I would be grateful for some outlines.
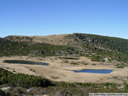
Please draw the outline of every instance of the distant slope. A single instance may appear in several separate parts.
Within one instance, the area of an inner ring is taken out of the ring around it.
[[[75,39],[73,35],[71,34],[65,34],[63,35],[56,35],[42,36],[8,36],[4,38],[6,40],[20,42],[36,43],[42,43],[54,45],[63,45],[70,46],[79,47],[80,45],[77,41],[73,40]]]
[[[128,40],[126,39],[112,37],[102,36],[97,35],[85,34],[75,34],[76,38],[81,42],[88,44],[90,44],[97,47],[101,47],[105,49],[107,48],[108,50],[108,48],[112,50],[114,50],[118,52],[121,52],[125,54],[128,54]]]
[[[16,56],[14,55],[22,56],[58,56],[67,55],[71,54],[70,55],[74,54],[73,51],[74,53],[76,49],[75,48],[62,45],[54,45],[38,43],[31,43],[25,42],[11,41],[4,39],[0,39],[0,56]]]
[[[36,56],[40,54],[44,54],[46,52],[47,52],[46,56],[51,56],[52,53],[52,56],[61,55],[61,56],[67,54],[65,55],[84,56],[91,58],[94,61],[115,61],[124,62],[128,62],[128,40],[119,38],[102,36],[97,35],[85,34],[76,33],[74,34],[57,35],[43,36],[9,36],[1,40],[0,46],[2,46],[0,49],[2,53],[1,52],[2,56],[8,53],[11,49],[13,54],[13,50],[11,46],[18,48],[19,48],[16,53],[17,53],[19,49],[19,52],[26,53],[25,55],[27,55],[31,53],[35,55]],[[5,42],[7,43],[2,43]],[[2,47],[5,46],[4,48]],[[25,46],[27,47],[22,47]],[[14,54],[17,55],[19,54]],[[23,53],[22,55],[24,55]],[[39,55],[41,56],[43,55]],[[8,43],[9,42],[11,43]],[[4,45],[1,45],[2,44]],[[21,47],[18,47],[19,46]],[[53,49],[55,50],[52,50]],[[8,49],[8,52],[7,51]],[[4,52],[6,53],[3,53]]]
[[[92,61],[93,60],[100,61],[104,61],[106,59],[110,60],[108,61],[112,61],[116,60],[122,62],[120,61],[127,62],[128,62],[128,40],[126,39],[112,37],[102,36],[97,35],[85,34],[76,34],[78,33],[74,34],[77,41],[81,43],[82,44],[82,48],[87,51],[85,52],[89,54],[89,55],[91,54]]]

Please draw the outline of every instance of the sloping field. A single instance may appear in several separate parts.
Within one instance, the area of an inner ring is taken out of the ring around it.
[[[58,81],[75,82],[89,82],[102,83],[106,82],[117,83],[123,83],[127,78],[128,69],[127,67],[125,68],[119,69],[121,68],[117,68],[112,64],[107,63],[103,63],[93,62],[88,59],[89,58],[83,57],[79,57],[79,58],[75,60],[74,58],[73,60],[67,59],[63,59],[59,57],[55,57],[41,58],[42,57],[38,58],[37,57],[29,58],[24,56],[20,57],[21,56],[17,56],[15,57],[4,57],[0,58],[0,67],[7,69],[10,71],[18,73],[22,73],[27,74],[36,75],[40,76],[45,77],[54,81]],[[49,64],[49,66],[36,65],[18,64],[10,64],[2,62],[5,60],[26,60],[40,62],[44,62]],[[83,69],[112,69],[113,71],[112,73],[108,74],[104,74],[86,73],[76,73],[72,71],[75,70],[80,70]],[[79,64],[74,65],[73,61],[74,62],[76,62]]]

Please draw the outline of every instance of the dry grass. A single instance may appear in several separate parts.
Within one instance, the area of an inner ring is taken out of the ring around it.
[[[123,83],[124,79],[125,81],[127,76],[128,71],[128,67],[121,69],[116,68],[113,64],[107,64],[109,63],[104,64],[96,62],[93,62],[89,60],[89,59],[85,57],[81,57],[77,60],[72,60],[68,59],[67,61],[69,62],[65,63],[62,63],[63,59],[58,58],[60,57],[56,57],[36,58],[38,57],[29,58],[24,56],[20,57],[18,56],[14,56],[16,57],[4,57],[0,58],[0,67],[1,67],[13,72],[20,73],[35,75],[41,76],[45,77],[54,81],[58,81],[75,82],[89,82],[102,83],[106,82],[117,83]],[[49,63],[49,66],[35,65],[16,64],[11,64],[3,63],[3,60],[24,60],[37,61]],[[81,69],[113,69],[114,71],[112,73],[108,74],[102,74],[84,73],[75,73],[71,70],[79,70]],[[84,62],[88,64],[88,65],[81,64],[75,65],[69,64],[72,62]],[[118,77],[119,78],[114,78],[114,77]],[[95,66],[92,65],[95,64]]]

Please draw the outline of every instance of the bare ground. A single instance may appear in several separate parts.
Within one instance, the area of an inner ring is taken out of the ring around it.
[[[114,83],[123,83],[127,78],[128,69],[127,67],[123,68],[117,68],[111,63],[93,62],[89,59],[85,57],[76,57],[79,59],[74,60],[61,58],[59,57],[48,57],[44,58],[38,57],[33,57],[19,56],[16,56],[12,57],[1,57],[0,60],[0,67],[1,67],[15,73],[21,73],[33,75],[45,77],[51,80],[56,81],[76,82],[86,82],[103,83],[107,82]],[[34,65],[18,64],[10,64],[2,62],[5,60],[24,60],[35,61],[49,63],[49,66],[38,65]],[[86,73],[76,73],[72,71],[75,70],[80,70],[83,69],[112,69],[113,71],[112,73],[108,74],[104,74]]]

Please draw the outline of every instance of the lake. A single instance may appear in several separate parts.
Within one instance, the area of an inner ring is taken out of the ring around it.
[[[23,64],[36,65],[41,65],[48,66],[50,64],[41,62],[30,61],[20,60],[4,60],[5,63],[18,64]]]
[[[108,69],[84,69],[80,70],[74,70],[74,72],[79,73],[91,73],[104,74],[108,74],[112,72],[112,70]]]

